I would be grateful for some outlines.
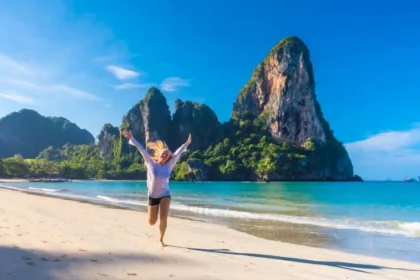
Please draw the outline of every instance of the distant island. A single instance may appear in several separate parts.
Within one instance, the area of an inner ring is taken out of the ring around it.
[[[0,177],[29,177],[33,178],[60,177],[75,179],[146,179],[146,171],[139,154],[120,134],[121,129],[131,129],[134,135],[143,145],[149,141],[164,140],[173,151],[192,133],[193,143],[174,170],[172,180],[277,181],[344,181],[361,180],[360,176],[354,175],[352,164],[344,145],[335,138],[316,98],[314,76],[308,48],[299,38],[293,36],[281,40],[255,69],[249,81],[241,90],[233,107],[233,111],[229,121],[220,123],[212,108],[195,102],[176,100],[174,113],[171,117],[166,99],[159,89],[152,87],[143,99],[133,106],[123,117],[120,128],[105,123],[95,143],[93,135],[65,119],[45,117],[32,110],[25,109],[8,115],[0,120]]]

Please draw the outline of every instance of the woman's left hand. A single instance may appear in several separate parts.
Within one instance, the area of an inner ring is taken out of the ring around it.
[[[190,133],[189,136],[185,144],[187,145],[187,146],[191,144],[192,138]]]

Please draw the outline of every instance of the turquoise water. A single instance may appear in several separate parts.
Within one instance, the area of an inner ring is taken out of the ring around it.
[[[355,253],[416,262],[420,262],[420,183],[386,182],[339,183],[289,183],[209,182],[197,183],[171,182],[172,197],[171,213],[176,216],[216,223],[265,238],[312,246],[325,247]],[[30,192],[103,204],[110,204],[144,211],[147,205],[146,186],[145,182],[94,182],[44,183],[24,183],[8,184],[9,187]]]

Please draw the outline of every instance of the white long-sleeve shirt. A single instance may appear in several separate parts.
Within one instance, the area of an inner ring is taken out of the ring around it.
[[[135,146],[139,151],[144,159],[147,169],[147,179],[148,195],[153,198],[159,198],[171,195],[169,187],[169,179],[172,172],[173,168],[183,152],[185,152],[188,146],[184,144],[175,151],[172,156],[163,166],[151,158],[151,157],[144,147],[133,137],[129,140],[129,144]]]

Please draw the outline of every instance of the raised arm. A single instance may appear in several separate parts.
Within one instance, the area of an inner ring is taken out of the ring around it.
[[[136,147],[138,149],[146,163],[146,164],[150,164],[153,161],[151,157],[144,147],[133,137],[131,131],[124,130],[123,132],[124,138],[125,136],[128,140],[129,138],[129,144]]]
[[[183,152],[184,152],[188,149],[187,148],[191,142],[191,134],[190,134],[188,139],[186,143],[185,143],[176,150],[173,154],[171,158],[168,162],[169,167],[172,168],[173,168],[175,164],[176,164]]]

